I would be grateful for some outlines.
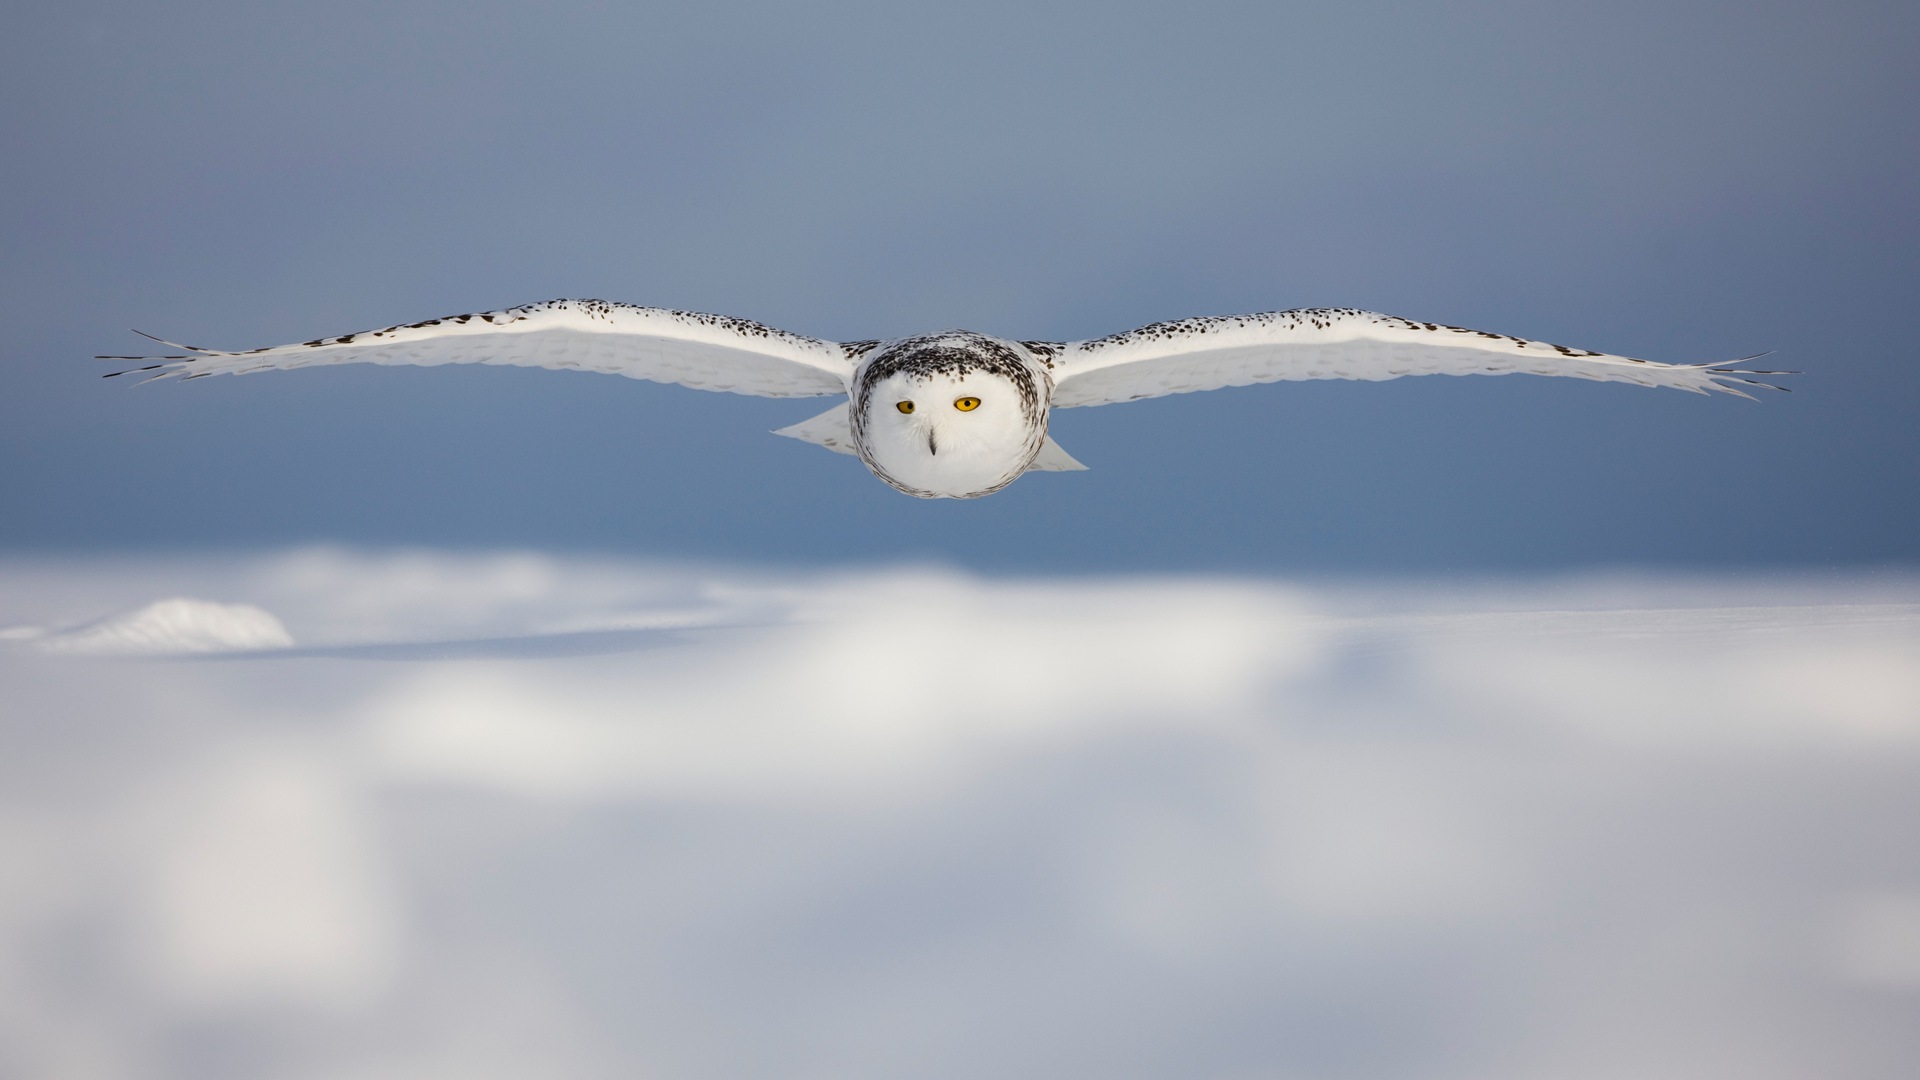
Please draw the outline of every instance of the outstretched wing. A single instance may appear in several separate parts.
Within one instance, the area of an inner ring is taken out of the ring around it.
[[[1163,322],[1099,339],[1061,344],[1029,343],[1052,359],[1056,389],[1051,404],[1060,408],[1098,405],[1233,386],[1289,380],[1342,379],[1380,381],[1412,375],[1525,373],[1669,387],[1701,393],[1719,391],[1751,398],[1739,386],[1778,388],[1743,376],[1789,373],[1746,371],[1723,365],[1670,365],[1351,309],[1313,309]]]
[[[114,375],[147,372],[154,378],[191,378],[344,363],[415,365],[474,363],[600,372],[703,389],[770,397],[803,397],[846,393],[855,365],[841,345],[782,331],[743,319],[594,300],[558,300],[498,311],[468,314],[244,352],[227,352],[161,342],[182,351],[171,356],[101,358],[146,363]]]

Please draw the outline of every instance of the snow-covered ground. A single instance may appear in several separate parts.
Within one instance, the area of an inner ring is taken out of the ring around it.
[[[1001,580],[930,569],[821,574],[577,559],[308,551],[249,558],[0,561],[0,1078],[785,1077],[1909,1078],[1920,1073],[1920,579],[1892,576],[1291,585],[1248,579]]]

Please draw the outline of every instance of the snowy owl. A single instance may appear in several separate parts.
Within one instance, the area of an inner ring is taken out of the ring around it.
[[[1071,342],[1017,341],[964,331],[838,343],[797,335],[738,318],[593,300],[562,300],[496,311],[467,314],[243,352],[209,350],[156,339],[180,354],[102,359],[151,362],[115,373],[189,378],[342,363],[426,365],[477,363],[592,371],[704,389],[768,397],[845,396],[848,400],[817,416],[774,432],[858,457],[877,477],[898,490],[921,498],[973,498],[999,491],[1028,471],[1085,468],[1048,437],[1049,410],[1109,404],[1173,394],[1284,380],[1330,379],[1385,380],[1411,375],[1528,373],[1748,396],[1738,386],[1778,388],[1743,376],[1787,374],[1713,365],[1669,365],[1358,310],[1318,308],[1161,322],[1099,339]]]

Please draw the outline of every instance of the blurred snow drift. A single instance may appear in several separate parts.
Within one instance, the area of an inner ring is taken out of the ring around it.
[[[1770,581],[1598,578],[1489,586],[1293,586],[1246,580],[993,580],[925,569],[821,576],[530,556],[368,555],[319,550],[245,560],[27,560],[1,564],[0,799],[0,1077],[1460,1076],[1911,1077],[1920,1055],[1920,582],[1900,577]]]
[[[217,603],[189,598],[175,598],[154,602],[132,612],[102,619],[74,628],[51,632],[31,627],[11,627],[13,639],[31,640],[44,651],[106,655],[202,653],[282,648],[294,644],[283,625],[273,615],[249,605]]]

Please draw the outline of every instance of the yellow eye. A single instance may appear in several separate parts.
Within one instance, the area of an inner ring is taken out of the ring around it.
[[[903,414],[910,414],[914,411],[915,407],[914,403],[909,400],[907,401],[901,401],[896,404],[897,410]]]
[[[962,412],[975,410],[980,405],[980,401],[977,397],[967,396],[955,400],[954,407]]]

